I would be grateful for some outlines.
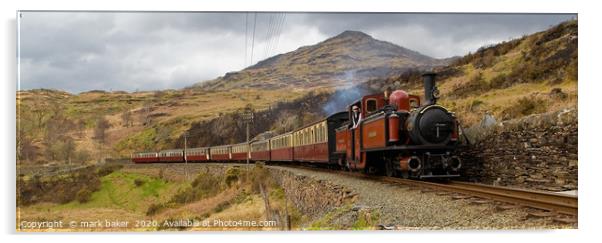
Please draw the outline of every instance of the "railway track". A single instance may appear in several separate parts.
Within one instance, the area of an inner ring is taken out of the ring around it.
[[[436,190],[441,190],[479,197],[507,203],[515,204],[528,207],[536,208],[567,215],[577,216],[578,212],[578,200],[577,196],[567,195],[556,193],[506,187],[486,185],[482,184],[453,181],[443,183],[439,183],[420,181],[416,181],[394,178],[383,178],[384,181],[429,188]]]
[[[564,194],[534,190],[523,189],[464,182],[455,181],[437,182],[420,181],[398,178],[370,175],[344,171],[336,171],[313,167],[301,167],[293,166],[298,168],[323,171],[324,172],[334,172],[345,175],[394,184],[400,184],[417,187],[426,188],[438,191],[443,191],[462,194],[511,204],[540,209],[561,214],[573,216],[577,216],[578,212],[578,197]]]

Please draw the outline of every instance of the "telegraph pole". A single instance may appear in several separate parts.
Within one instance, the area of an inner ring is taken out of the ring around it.
[[[250,151],[251,153],[250,142],[250,123],[253,122],[254,115],[253,112],[250,107],[246,107],[245,110],[243,114],[243,119],[245,120],[246,124],[246,141],[248,150],[247,153],[247,158],[246,162],[247,166],[247,170],[248,170],[250,162],[249,157]]]
[[[249,160],[250,147],[249,144],[250,131],[249,128],[249,123],[247,120],[246,125],[246,142],[248,147],[247,147],[248,149],[247,154],[247,158],[246,163],[248,168],[248,166],[250,161]]]
[[[187,141],[188,133],[187,130],[184,134],[184,146],[183,155],[185,162],[185,173],[186,179],[188,182],[189,178],[188,173],[187,156],[186,151],[187,153]]]

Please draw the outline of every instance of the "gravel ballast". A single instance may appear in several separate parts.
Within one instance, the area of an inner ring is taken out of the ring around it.
[[[387,229],[542,229],[577,228],[576,219],[559,218],[556,214],[547,214],[543,211],[535,209],[519,207],[483,199],[466,197],[461,195],[429,190],[403,185],[391,184],[339,174],[296,168],[277,166],[272,166],[271,169],[287,170],[301,176],[306,176],[319,180],[326,180],[353,190],[357,195],[357,199],[354,204],[352,210],[364,210],[379,214],[375,224]]]

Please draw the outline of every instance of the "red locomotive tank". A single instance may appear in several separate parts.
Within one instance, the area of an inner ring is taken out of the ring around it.
[[[402,110],[409,111],[410,109],[409,98],[410,96],[405,91],[401,90],[394,90],[389,97],[389,104],[394,107],[398,110]]]
[[[389,126],[389,137],[388,141],[391,143],[394,143],[399,141],[400,131],[400,119],[398,115],[394,113],[389,116],[389,122],[388,120]]]

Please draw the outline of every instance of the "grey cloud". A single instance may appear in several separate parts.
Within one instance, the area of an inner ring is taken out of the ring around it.
[[[23,12],[20,21],[20,31],[21,89],[42,88],[53,88],[76,92],[94,89],[117,90],[147,90],[184,87],[200,81],[212,79],[227,72],[239,70],[260,60],[276,54],[291,51],[305,45],[311,45],[347,30],[359,30],[381,39],[439,58],[465,54],[481,46],[539,31],[576,16],[569,14],[543,15],[511,14],[410,14],[288,13],[284,16],[280,13],[185,13],[103,12]],[[253,61],[250,61],[250,48],[245,52],[245,37],[250,47],[253,21],[256,21]],[[282,31],[277,39],[276,34],[279,25]]]
[[[320,14],[316,16],[307,16],[306,21],[315,25],[324,33],[328,35],[336,35],[342,29],[350,29],[363,31],[376,37],[420,52],[434,57],[443,58],[455,55],[464,55],[468,51],[474,51],[480,46],[517,37],[546,29],[546,28],[577,16],[572,14],[390,14],[366,13],[364,14]]]

